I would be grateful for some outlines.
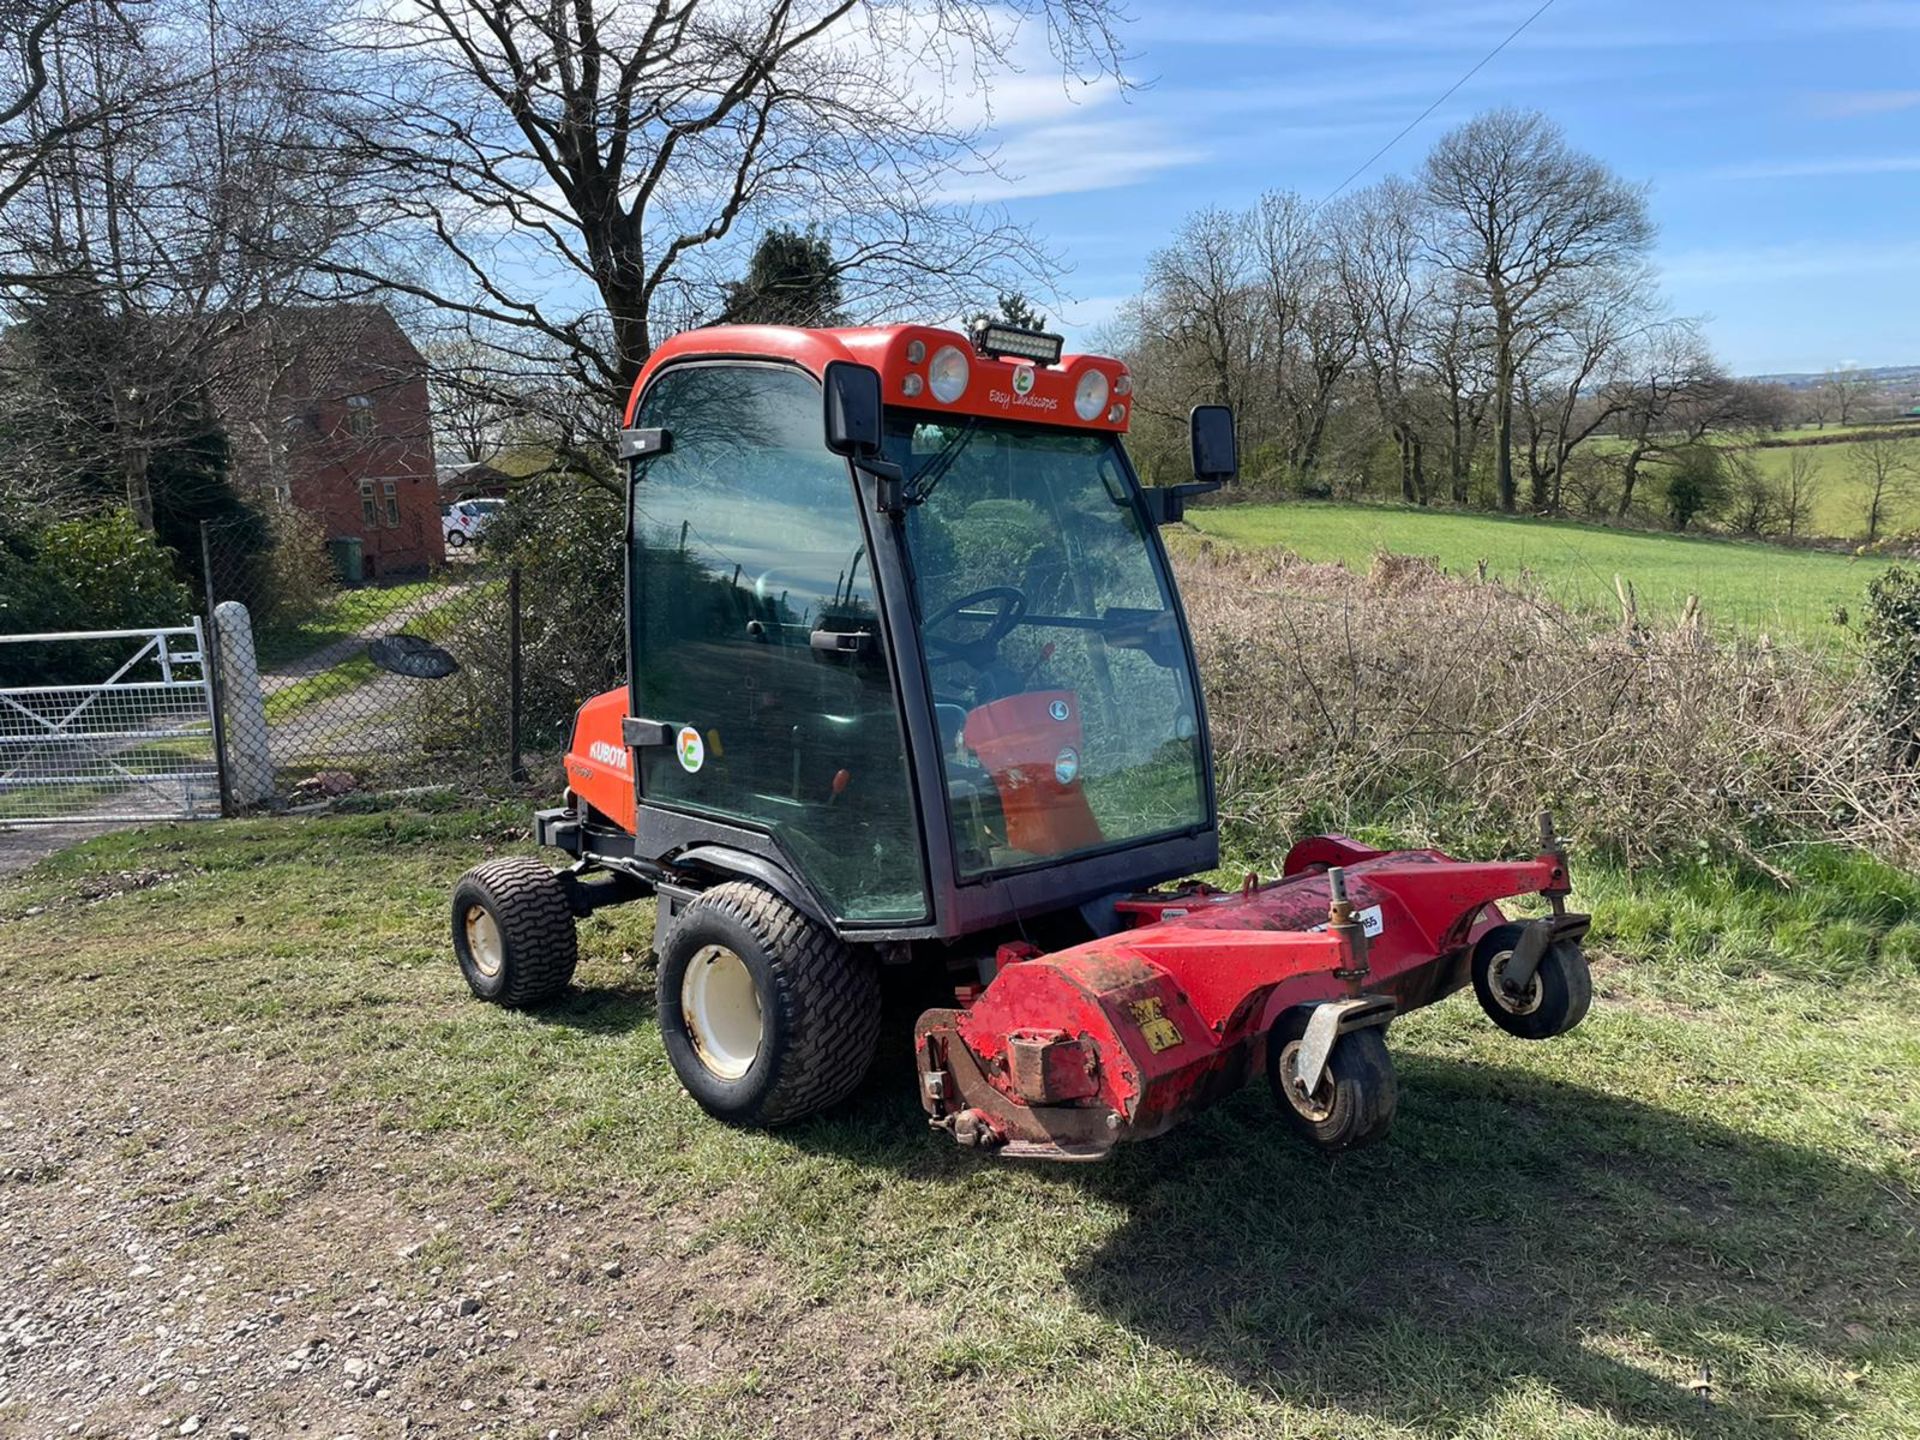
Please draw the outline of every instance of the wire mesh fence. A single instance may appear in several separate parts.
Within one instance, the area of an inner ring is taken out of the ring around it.
[[[198,622],[183,627],[0,636],[0,678],[32,681],[0,687],[0,825],[217,815],[222,805],[210,671]]]
[[[480,787],[522,774],[516,703],[518,576],[486,557],[483,546],[460,546],[445,564],[371,579],[355,578],[336,550],[329,565],[315,565],[317,547],[289,538],[263,548],[252,528],[209,525],[203,529],[204,597],[216,653],[232,801],[236,808],[274,807],[319,795],[433,784]]]

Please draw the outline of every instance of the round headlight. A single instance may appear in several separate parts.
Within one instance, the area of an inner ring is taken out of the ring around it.
[[[902,391],[904,395],[910,398],[920,395],[924,387],[923,377],[916,373],[910,373],[902,380]]]
[[[1080,757],[1075,749],[1068,747],[1062,749],[1056,757],[1054,771],[1057,782],[1062,785],[1069,785],[1076,779],[1080,766]]]
[[[928,384],[933,397],[942,403],[951,404],[963,395],[968,385],[970,369],[966,356],[959,348],[950,345],[939,348],[933,355],[928,368]]]
[[[1074,403],[1076,413],[1081,420],[1090,422],[1099,419],[1107,407],[1109,395],[1109,382],[1103,371],[1089,370],[1083,375],[1076,388]]]
[[[915,339],[908,344],[906,351],[906,359],[909,364],[917,365],[924,360],[926,353],[925,343],[921,340]]]
[[[1126,407],[1122,404],[1116,403],[1108,409],[1107,417],[1108,423],[1117,424],[1123,422],[1126,416]]]
[[[1129,374],[1123,373],[1115,381],[1113,387],[1113,395],[1123,398],[1131,393],[1131,382]]]

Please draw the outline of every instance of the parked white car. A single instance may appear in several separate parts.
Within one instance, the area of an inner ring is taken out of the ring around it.
[[[459,501],[442,507],[445,545],[450,549],[460,549],[478,540],[492,517],[501,509],[505,502],[495,497]]]

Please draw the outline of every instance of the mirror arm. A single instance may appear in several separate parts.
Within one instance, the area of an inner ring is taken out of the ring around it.
[[[1162,486],[1142,487],[1141,493],[1146,504],[1150,520],[1159,527],[1183,520],[1187,500],[1199,495],[1211,493],[1223,488],[1224,481],[1213,479]]]
[[[857,472],[870,478],[874,488],[876,511],[897,520],[904,515],[904,469],[899,465],[879,457],[854,457],[853,464]]]

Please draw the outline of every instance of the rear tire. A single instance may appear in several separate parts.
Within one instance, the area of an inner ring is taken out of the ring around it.
[[[445,538],[447,546],[454,548],[463,548],[467,543],[467,537],[463,532],[455,530],[446,533]]]
[[[1291,1077],[1293,1060],[1306,1028],[1308,1011],[1291,1011],[1276,1023],[1267,1051],[1268,1079],[1281,1115],[1297,1135],[1324,1152],[1337,1153],[1373,1145],[1388,1133],[1397,1104],[1397,1081],[1382,1026],[1372,1026],[1346,1033],[1336,1039],[1318,1088],[1309,1097]]]
[[[1540,1040],[1564,1034],[1579,1025],[1590,1007],[1592,992],[1590,970],[1578,941],[1560,940],[1549,945],[1526,988],[1518,991],[1504,981],[1504,971],[1525,927],[1513,923],[1491,929],[1475,946],[1472,968],[1474,991],[1484,1011],[1501,1029],[1521,1039]]]
[[[871,1065],[881,1025],[881,994],[876,966],[868,955],[856,951],[780,897],[750,882],[733,881],[701,893],[675,921],[660,955],[657,992],[660,1027],[668,1057],[685,1088],[708,1113],[729,1123],[773,1128],[836,1105],[858,1087]]]
[[[575,919],[561,874],[531,857],[505,857],[474,866],[457,884],[452,895],[452,940],[456,958],[472,992],[481,999],[517,1008],[538,1004],[564,991],[573,976],[578,956]]]

